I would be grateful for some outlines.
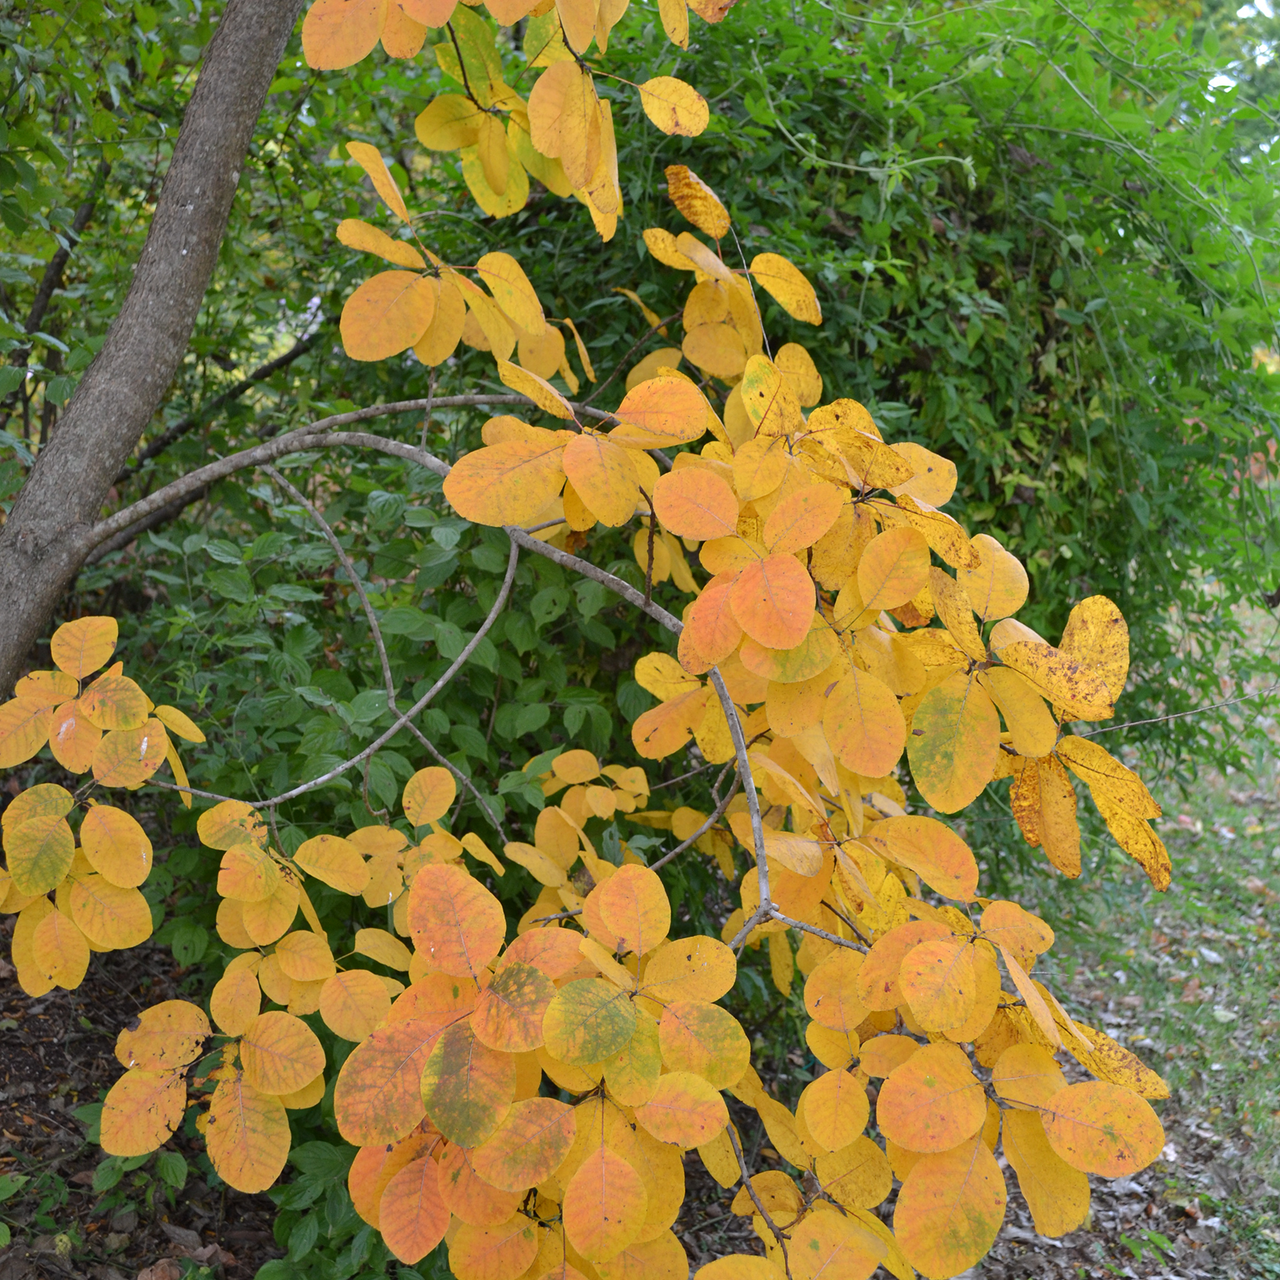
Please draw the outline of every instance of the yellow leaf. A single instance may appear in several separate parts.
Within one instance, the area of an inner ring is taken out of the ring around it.
[[[1015,780],[1010,793],[1012,811],[1027,842],[1034,847],[1042,845],[1052,865],[1065,875],[1074,878],[1081,874],[1080,841],[1076,794],[1061,762],[1053,755],[1044,758],[1015,763]]]
[[[220,1177],[232,1187],[247,1194],[264,1191],[276,1181],[284,1167],[291,1143],[290,1129],[284,1104],[278,1097],[265,1095],[252,1088],[238,1071],[234,1077],[219,1081],[210,1104],[205,1138],[208,1155]]]
[[[360,286],[345,302],[340,322],[340,330],[345,350],[352,359],[367,362],[382,360],[400,353],[420,340],[431,323],[435,312],[436,292],[433,281],[407,271],[386,271],[378,274]]]
[[[131,1070],[115,1082],[105,1098],[102,1112],[100,1141],[104,1151],[110,1155],[127,1158],[147,1155],[165,1143],[181,1124],[186,1108],[186,1083],[182,1072]]]
[[[317,70],[341,69],[361,61],[377,44],[386,21],[388,0],[317,0],[309,9],[303,24],[302,36],[303,52],[308,65]]]
[[[987,689],[1003,717],[1011,735],[1011,745],[1018,754],[1025,757],[1047,757],[1058,740],[1058,727],[1045,703],[1020,675],[1007,668],[993,667],[981,675],[981,681]]]
[[[38,971],[48,980],[69,991],[78,987],[86,974],[90,958],[89,943],[70,915],[56,909],[39,921],[31,939],[31,954]]]
[[[696,137],[705,130],[709,121],[709,108],[706,101],[692,86],[674,77],[661,76],[650,79],[639,86],[642,107],[651,121],[665,134]]]
[[[999,720],[994,706],[973,675],[954,674],[926,694],[914,715],[910,734],[905,738],[913,778],[927,802],[942,813],[955,813],[973,801],[991,780],[1000,748]]]
[[[641,234],[651,255],[665,265],[686,271],[696,271],[696,266],[677,248],[676,237],[666,230],[658,228],[648,228]]]
[[[294,862],[306,872],[343,893],[354,895],[361,893],[369,882],[369,869],[356,847],[340,837],[325,834],[314,837],[304,842],[294,854]]]
[[[1026,601],[1029,589],[1027,574],[1020,561],[988,534],[979,534],[971,540],[981,562],[977,568],[963,568],[957,571],[957,580],[965,590],[979,618],[985,622],[1007,617],[1018,611]]]
[[[388,235],[380,229],[358,219],[346,219],[339,224],[336,235],[340,243],[355,249],[375,254],[402,267],[424,269],[426,264],[421,254],[409,244]]]
[[[1049,1145],[1040,1116],[1034,1112],[1010,1110],[1003,1114],[1003,1144],[1005,1156],[1017,1175],[1019,1186],[1030,1210],[1037,1234],[1052,1238],[1067,1234],[1085,1221],[1089,1211],[1090,1194],[1087,1176],[1069,1165]]]
[[[1069,655],[1046,644],[1020,640],[1004,645],[998,652],[1001,661],[1022,675],[1033,688],[1047,700],[1067,709],[1066,719],[1102,720],[1113,716],[1115,706],[1108,686],[1096,670],[1081,663]]]
[[[486,113],[470,99],[460,94],[443,94],[436,97],[416,118],[415,130],[418,140],[428,149],[440,151],[452,151],[477,144],[481,119],[486,119]]]
[[[576,188],[586,186],[596,168],[601,154],[601,118],[593,78],[575,61],[558,62],[547,68],[534,86],[529,98],[528,113],[533,144],[541,154],[560,160],[570,183]]]
[[[137,888],[119,887],[98,875],[88,875],[76,879],[71,886],[69,906],[71,917],[93,946],[103,950],[132,948],[141,944],[152,934],[151,908]]]
[[[225,1036],[240,1036],[258,1017],[261,1005],[261,990],[255,973],[246,967],[227,971],[215,985],[210,996],[210,1012],[214,1022]]]
[[[559,419],[574,420],[574,408],[553,386],[537,375],[509,362],[499,360],[497,366],[500,380],[508,387],[532,400],[540,408]]]
[[[554,0],[566,43],[573,53],[584,54],[595,35],[598,10],[598,0]]]
[[[670,41],[683,49],[687,48],[689,35],[688,8],[685,0],[659,0],[658,6],[660,18],[665,32]]]
[[[42,698],[16,697],[0,706],[0,768],[9,768],[24,763],[36,754],[48,740],[53,716],[52,710]]]
[[[1129,638],[1127,625],[1117,606],[1106,597],[1092,596],[1083,600],[1072,609],[1059,646],[1060,650],[1098,673],[1104,680],[1113,704],[1123,691],[1129,668]]]
[[[348,153],[367,173],[375,189],[384,202],[405,223],[410,220],[408,211],[398,187],[376,147],[360,142],[349,142],[346,149]]]
[[[41,895],[53,890],[62,882],[71,868],[75,853],[74,837],[66,820],[55,812],[39,815],[9,827],[4,834],[4,848],[12,881],[19,892],[28,895]]]
[[[357,1043],[365,1039],[385,1019],[391,1008],[390,995],[378,977],[367,971],[356,969],[337,974],[325,981],[320,993],[319,1012],[326,1025],[340,1038]]]
[[[146,880],[152,865],[153,849],[144,829],[130,814],[108,805],[94,805],[88,811],[81,826],[80,839],[86,856],[93,867],[108,882],[123,888],[132,888],[140,885]]]
[[[422,363],[430,367],[438,366],[451,356],[459,343],[467,317],[466,304],[461,293],[449,277],[442,275],[437,284],[438,290],[433,318],[425,331],[414,345],[414,353]]]
[[[246,1083],[259,1093],[273,1096],[295,1092],[308,1084],[324,1068],[325,1058],[324,1050],[315,1034],[301,1019],[282,1011],[271,1011],[257,1016],[243,1032],[240,1041],[240,1057]]]
[[[957,480],[957,469],[951,461],[913,442],[894,443],[888,447],[900,456],[915,473],[912,479],[892,488],[891,492],[897,495],[905,493],[936,508],[945,505],[955,491]]]
[[[741,375],[746,363],[746,349],[740,334],[728,324],[717,323],[698,325],[687,331],[682,343],[682,354],[695,367],[712,376],[727,380],[734,379]]]
[[[822,324],[821,308],[812,285],[790,261],[778,254],[762,252],[752,260],[750,271],[752,276],[793,318],[815,325]]]
[[[118,625],[114,617],[86,616],[58,627],[50,641],[51,657],[57,667],[71,677],[80,679],[105,665],[114,651],[118,638]]]
[[[688,232],[681,232],[676,238],[677,251],[705,273],[718,280],[728,282],[732,280],[732,273],[717,253]]]
[[[518,262],[507,253],[493,252],[481,257],[477,265],[477,272],[502,310],[517,327],[531,334],[541,333],[546,323],[541,305],[533,288]]]

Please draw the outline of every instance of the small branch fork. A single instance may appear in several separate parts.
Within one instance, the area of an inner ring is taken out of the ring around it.
[[[761,1201],[753,1185],[740,1143],[731,1121],[726,1130],[739,1165],[742,1183],[757,1211],[777,1242],[782,1253],[787,1277],[791,1280],[791,1272],[786,1242],[790,1237],[778,1227]]]

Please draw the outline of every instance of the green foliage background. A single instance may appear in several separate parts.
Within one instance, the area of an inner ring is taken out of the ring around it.
[[[616,287],[635,288],[662,317],[678,310],[687,282],[647,257],[640,231],[684,226],[662,191],[665,164],[689,163],[730,206],[740,253],[783,252],[816,282],[826,320],[816,331],[766,307],[767,333],[809,347],[832,397],[862,399],[892,439],[916,438],[958,463],[957,519],[996,536],[1027,563],[1033,586],[1024,620],[1055,640],[1071,603],[1099,591],[1118,601],[1133,628],[1134,676],[1119,718],[1134,721],[1202,705],[1275,667],[1238,647],[1231,605],[1279,587],[1269,454],[1280,412],[1276,377],[1253,354],[1274,344],[1275,209],[1268,20],[1104,2],[851,5],[743,0],[717,28],[696,21],[687,55],[667,45],[649,7],[635,6],[613,39],[608,62],[621,76],[684,75],[712,102],[712,127],[698,140],[665,139],[649,126],[630,91],[613,93],[626,213],[614,242],[600,245],[584,207],[543,194],[510,220],[490,221],[470,202],[453,157],[424,154],[413,139],[412,119],[447,82],[426,54],[407,66],[376,55],[346,73],[310,73],[294,45],[274,84],[190,353],[148,441],[191,427],[118,484],[118,506],[212,457],[331,412],[427,394],[431,379],[411,356],[369,367],[346,359],[335,334],[343,300],[372,264],[335,243],[337,220],[356,215],[392,227],[339,143],[360,137],[392,157],[425,241],[455,264],[500,247],[517,254],[552,314],[575,319],[603,378],[647,327]],[[0,6],[0,494],[6,508],[123,298],[202,51],[221,6],[189,0],[127,5],[57,2]],[[189,755],[193,785],[253,800],[319,776],[367,744],[390,723],[378,663],[359,604],[315,525],[261,474],[246,474],[83,572],[67,609],[119,615],[130,674],[198,718],[211,742]],[[669,641],[595,585],[526,557],[510,605],[471,662],[419,723],[516,833],[542,804],[522,766],[566,741],[630,764],[629,722],[651,702],[630,676],[636,657]],[[504,537],[454,517],[431,474],[377,457],[293,457],[285,468],[339,531],[380,614],[402,705],[415,699],[460,651],[494,599],[508,556]],[[209,857],[195,846],[193,815],[150,799],[172,852],[147,887],[178,959],[217,972]],[[389,810],[425,753],[404,733],[357,772],[303,798],[281,813],[285,844]],[[343,1205],[319,1208],[331,1156],[313,1148],[277,1232],[299,1260],[327,1233],[316,1275],[351,1275],[374,1262]],[[1206,757],[1240,765],[1251,747],[1213,714],[1129,730],[1122,737],[1186,780]],[[727,891],[704,859],[670,867],[672,901],[711,932]],[[88,199],[94,210],[39,331],[24,326],[45,266]],[[1026,854],[996,787],[970,828],[990,864]],[[436,413],[426,445],[448,459],[478,444],[482,411]],[[489,356],[466,351],[439,372],[442,395],[497,388]],[[760,974],[745,966],[735,1013],[761,1030],[775,1013]],[[639,584],[626,533],[592,534],[589,556]],[[240,377],[310,336],[307,352],[238,399],[216,402]],[[655,803],[705,803],[705,776],[656,792]],[[498,841],[480,806],[465,800],[453,823]],[[421,418],[379,419],[375,429],[417,442]],[[699,763],[680,757],[649,773],[671,780]],[[514,868],[498,891],[515,899],[530,883]],[[645,833],[601,829],[605,849]],[[677,611],[686,599],[666,586],[658,598]]]

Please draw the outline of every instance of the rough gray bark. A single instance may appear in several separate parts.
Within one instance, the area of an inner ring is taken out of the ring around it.
[[[86,540],[111,486],[162,401],[181,362],[216,262],[247,149],[271,82],[305,0],[228,0],[221,22],[208,47],[128,296],[98,356],[86,371],[49,444],[41,452],[0,534],[0,695],[7,694],[89,548]]]

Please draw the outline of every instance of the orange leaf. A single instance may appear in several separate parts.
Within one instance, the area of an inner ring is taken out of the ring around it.
[[[864,961],[857,978],[857,994],[868,1008],[874,1011],[884,1011],[892,1009],[900,1003],[901,995],[898,985],[898,977],[902,961],[908,951],[926,940],[951,938],[951,930],[941,923],[930,920],[918,920],[896,926],[876,940]]]
[[[518,1213],[505,1222],[490,1226],[463,1225],[451,1241],[449,1247],[449,1266],[457,1280],[509,1280],[523,1275],[538,1253],[539,1237],[537,1224],[524,1214]]]
[[[865,777],[878,778],[889,774],[900,758],[907,741],[905,722],[897,699],[886,685],[874,676],[854,668],[838,682],[828,695],[823,715],[823,729],[832,750],[845,767]]]
[[[639,478],[628,451],[604,436],[584,432],[570,440],[564,450],[562,466],[575,491],[589,504],[590,510],[602,524],[617,528],[631,519],[640,500]]]
[[[379,1206],[379,1229],[388,1248],[402,1262],[412,1266],[433,1250],[443,1238],[450,1221],[450,1214],[439,1189],[436,1163],[428,1154],[412,1161],[393,1175],[382,1194]]]
[[[833,485],[816,482],[795,490],[782,499],[769,515],[763,530],[763,541],[769,551],[776,554],[793,553],[813,546],[834,524],[844,504],[845,492]]]
[[[924,1046],[891,1073],[880,1091],[877,1103],[877,1123],[885,1136],[909,1151],[924,1152],[945,1152],[980,1130],[987,1114],[982,1085],[973,1075],[968,1058],[960,1048],[948,1043],[937,1043]]]
[[[930,887],[943,896],[969,902],[975,897],[979,876],[979,869],[971,849],[953,830],[937,819],[919,816],[890,817],[873,825],[863,838],[863,842],[882,856],[911,869]]]
[[[205,1139],[209,1157],[220,1177],[232,1187],[247,1194],[264,1191],[276,1181],[284,1167],[291,1144],[291,1135],[285,1107],[278,1097],[264,1095],[255,1091],[237,1071],[235,1077],[219,1081],[210,1104]]]
[[[94,753],[103,733],[84,713],[78,700],[60,705],[54,712],[49,724],[49,745],[54,758],[71,773],[83,773],[91,767]]]
[[[821,1025],[846,1034],[854,1031],[867,1018],[867,1008],[860,995],[859,975],[864,963],[864,957],[848,948],[835,949],[811,971],[805,983],[804,992],[805,1007],[810,1016]]]
[[[304,55],[309,66],[318,70],[334,70],[344,68],[360,61],[376,46],[386,20],[388,0],[317,0],[309,9],[304,21],[302,35]]]
[[[1002,1173],[990,1151],[979,1138],[942,1153],[927,1155],[914,1163],[900,1190],[893,1217],[894,1232],[910,1263],[930,1280],[941,1280],[967,1270],[989,1251],[1003,1221],[1008,1196]]]
[[[633,745],[640,756],[646,759],[662,759],[679,750],[702,724],[710,697],[715,697],[714,693],[702,688],[696,688],[690,692],[642,713],[633,724],[631,734]]]
[[[731,601],[736,619],[746,633],[765,647],[788,650],[801,643],[808,634],[812,620],[815,601],[814,583],[804,567],[793,555],[779,554],[751,563],[740,574],[732,588]]]
[[[750,1044],[740,1024],[728,1011],[716,1005],[702,1001],[677,1001],[667,1004],[658,1027],[658,1038],[662,1058],[669,1070],[691,1072],[700,1076],[717,1089],[731,1088],[742,1078],[750,1063]]]
[[[1054,943],[1054,931],[1044,921],[1012,902],[994,901],[984,909],[980,922],[981,932],[995,944],[1007,947],[1028,969],[1033,958],[1048,951]]]
[[[459,867],[447,865],[428,865],[419,869],[410,892],[408,918],[416,949],[430,960],[433,967],[455,976],[477,976],[497,955],[505,938],[506,920],[500,903],[486,888]]]
[[[461,516],[476,523],[494,526],[527,524],[537,517],[558,494],[564,482],[563,454],[565,442],[548,431],[544,436],[510,440],[471,452],[457,462],[444,483],[445,496]]]
[[[71,677],[80,679],[105,665],[114,651],[118,640],[118,624],[114,618],[100,616],[81,618],[58,627],[50,641],[51,658],[57,667]]]
[[[430,280],[413,272],[394,270],[379,273],[363,283],[345,302],[340,319],[340,331],[345,350],[352,360],[368,362],[379,361],[396,355],[414,345],[428,328],[435,313],[436,293]]]
[[[1161,1153],[1165,1140],[1161,1122],[1147,1101],[1125,1086],[1099,1081],[1069,1085],[1043,1104],[1041,1113],[1047,1138],[1054,1151],[1073,1168],[1114,1178],[1131,1175],[1146,1167]]]
[[[735,577],[726,575],[711,580],[685,613],[685,630],[681,633],[679,653],[682,665],[689,671],[701,672],[722,661],[737,649],[743,633],[733,609],[732,596]]]
[[[244,1032],[240,1041],[240,1057],[246,1082],[258,1093],[275,1096],[296,1092],[322,1072],[325,1064],[324,1050],[315,1034],[302,1020],[282,1010],[259,1014]]]
[[[526,1187],[517,1192],[500,1189],[483,1178],[474,1167],[472,1151],[449,1143],[438,1165],[439,1188],[444,1202],[460,1221],[475,1226],[494,1226],[508,1221],[519,1206]]]
[[[21,678],[15,683],[13,691],[15,696],[24,698],[47,707],[54,707],[76,698],[79,686],[76,678],[62,671],[35,671]]]
[[[627,864],[592,891],[601,918],[607,929],[618,938],[615,950],[643,955],[665,940],[671,921],[670,905],[661,881],[655,873],[642,866]]]
[[[384,1021],[391,1008],[391,998],[381,978],[365,970],[354,969],[339,973],[325,981],[320,993],[319,1012],[326,1025],[340,1038],[359,1043]]]
[[[979,687],[973,674],[956,674],[948,678],[925,695],[914,715],[911,734],[906,743],[913,779],[927,802],[941,813],[953,813],[968,806],[985,788],[993,775],[1000,747],[999,717],[988,695]]]
[[[791,1280],[867,1280],[886,1256],[886,1246],[858,1220],[833,1212],[813,1213],[790,1230]]]
[[[955,940],[939,939],[925,942],[914,948],[904,957],[899,974],[899,988],[917,1022],[927,1032],[946,1031],[964,1025],[974,1010],[977,994],[977,979],[971,945]]]
[[[339,1073],[334,1096],[334,1110],[341,1136],[355,1145],[394,1142],[409,1133],[425,1114],[420,1087],[423,1067],[440,1030],[428,1022],[410,1018],[389,1024],[375,1031],[346,1058]]]
[[[615,413],[620,423],[609,432],[611,440],[626,446],[646,449],[661,448],[695,442],[706,432],[708,405],[702,393],[694,383],[684,378],[667,375],[650,379],[630,389]]]
[[[712,471],[696,467],[686,467],[662,475],[655,486],[652,497],[655,511],[663,526],[679,536],[702,540],[735,535],[739,510],[737,497],[725,480]]]
[[[424,1066],[421,1081],[421,1094],[428,1116],[446,1137],[462,1146],[473,1147],[484,1141],[491,1135],[510,1108],[515,1087],[515,1061],[511,1055],[490,1049],[478,1040],[469,1025],[458,1022],[442,1031]]]
[[[110,883],[122,888],[135,888],[146,880],[152,865],[153,851],[151,843],[142,826],[128,813],[109,805],[94,805],[87,812],[80,828],[80,839],[85,855],[98,873]]]
[[[1049,1005],[1037,989],[1035,984],[1012,953],[1003,946],[999,946],[1000,952],[1013,983],[1024,1000],[1027,1011],[1046,1038],[1055,1048],[1062,1048],[1062,1041]]]
[[[434,1130],[427,1132],[417,1130],[398,1143],[383,1143],[362,1147],[357,1151],[348,1174],[347,1185],[355,1209],[364,1221],[377,1229],[379,1209],[382,1193],[396,1172],[425,1152],[429,1152],[443,1140]]]
[[[607,1261],[635,1238],[644,1224],[648,1195],[641,1177],[629,1162],[607,1146],[601,1145],[590,1152],[565,1187],[562,1209],[565,1234],[575,1249],[590,1261]]]
[[[1066,1086],[1066,1079],[1050,1052],[1041,1046],[1028,1044],[1015,1044],[1004,1050],[992,1070],[992,1085],[1001,1098],[1035,1108],[1043,1107]]]
[[[728,1123],[728,1113],[723,1100],[714,1086],[700,1076],[688,1072],[674,1071],[660,1077],[651,1100],[634,1110],[636,1121],[657,1140],[686,1148],[700,1146],[714,1138]]]
[[[187,1096],[186,1081],[181,1072],[130,1070],[115,1083],[105,1097],[101,1119],[101,1146],[107,1154],[126,1158],[147,1155],[165,1143],[181,1124],[185,1113]]]
[[[169,739],[161,721],[152,717],[140,728],[107,732],[95,749],[92,766],[94,779],[103,786],[119,786],[130,790],[140,788],[155,772],[164,761],[169,747]]]
[[[495,1186],[508,1191],[521,1193],[549,1178],[565,1159],[573,1143],[576,1132],[576,1110],[567,1104],[551,1098],[537,1097],[515,1103],[492,1136],[472,1153],[472,1161],[478,1174]]]
[[[516,961],[505,964],[489,986],[482,991],[471,1019],[471,1026],[478,1040],[491,1048],[509,1053],[527,1052],[543,1044],[543,1018],[556,989],[549,978],[532,964]]]

